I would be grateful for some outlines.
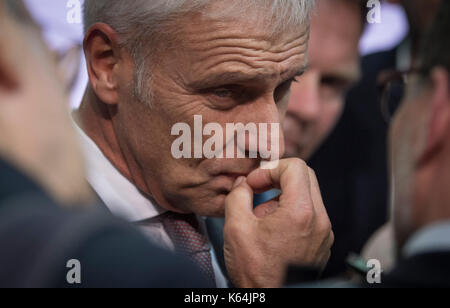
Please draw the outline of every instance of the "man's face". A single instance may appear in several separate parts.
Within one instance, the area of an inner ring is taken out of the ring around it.
[[[260,12],[252,12],[241,18],[229,18],[222,16],[216,20],[212,17],[223,11],[226,3],[216,1],[206,14],[185,17],[176,22],[178,31],[175,42],[176,48],[167,48],[154,56],[158,59],[152,67],[152,107],[148,106],[136,100],[130,93],[131,76],[121,82],[125,86],[120,92],[116,126],[119,142],[126,147],[137,163],[146,187],[139,187],[149,192],[162,207],[186,213],[192,212],[206,216],[222,216],[224,212],[224,201],[236,178],[241,175],[245,176],[260,166],[260,159],[175,159],[171,152],[171,145],[179,136],[171,136],[172,127],[178,123],[188,123],[193,131],[194,115],[202,115],[204,127],[207,123],[218,123],[226,132],[226,123],[268,123],[282,123],[288,106],[290,85],[294,77],[303,70],[307,62],[306,51],[308,32],[307,27],[299,27],[273,35],[269,21],[262,18]],[[284,153],[284,145],[281,140],[280,155]]]
[[[346,92],[359,78],[359,57],[358,48],[360,36],[362,32],[361,15],[358,5],[352,5],[345,1],[336,1],[322,0],[318,2],[317,14],[311,20],[311,32],[309,46],[309,67],[308,72],[298,79],[298,83],[293,83],[287,117],[284,126],[286,146],[286,157],[299,157],[306,160],[315,152],[334,127],[343,109]]]
[[[416,185],[417,175],[416,167],[420,156],[426,146],[427,130],[430,112],[429,107],[429,95],[425,88],[418,86],[418,81],[412,78],[408,88],[406,97],[403,101],[401,107],[394,117],[390,130],[390,163],[392,179],[391,180],[391,199],[396,232],[397,242],[401,246],[414,231],[416,213],[414,209],[415,208],[416,194],[420,194],[423,187]]]

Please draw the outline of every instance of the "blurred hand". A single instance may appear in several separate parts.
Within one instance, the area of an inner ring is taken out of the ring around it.
[[[330,249],[334,241],[334,237],[329,219],[323,203],[317,179],[313,171],[302,161],[298,159],[280,160],[277,168],[269,170],[258,169],[245,178],[238,179],[233,190],[226,199],[226,222],[224,231],[225,243],[225,258],[230,277],[237,287],[281,287],[285,278],[287,267],[291,265],[306,266],[323,269],[330,258]],[[253,194],[267,190],[271,188],[277,188],[282,190],[282,194],[278,200],[271,201],[253,210]]]
[[[9,15],[2,1],[0,1],[0,72],[0,157],[9,161],[32,177],[45,189],[59,201],[66,203],[74,203],[87,200],[92,196],[89,187],[85,181],[83,161],[74,130],[69,116],[68,103],[64,93],[64,88],[56,72],[56,63],[52,61],[50,54],[40,36],[39,30],[30,22],[24,20],[20,23]]]

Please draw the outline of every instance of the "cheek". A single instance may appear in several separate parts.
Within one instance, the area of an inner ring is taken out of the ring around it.
[[[390,153],[391,185],[391,205],[394,209],[396,224],[399,233],[406,233],[412,222],[412,213],[414,184],[416,160],[416,154],[414,149],[417,145],[417,138],[422,126],[417,124],[421,117],[413,103],[404,103],[393,119],[389,133]]]
[[[321,140],[322,139],[329,135],[337,123],[342,113],[344,105],[344,100],[336,100],[329,102],[322,102],[322,107],[320,113],[317,130],[319,135]]]
[[[403,103],[401,109],[397,112],[392,121],[389,137],[390,148],[390,152],[394,166],[401,165],[406,165],[409,169],[413,169],[422,152],[426,141],[427,133],[427,111],[422,108],[423,103],[411,101]]]
[[[404,176],[407,171],[405,167],[410,166],[411,162],[411,150],[409,145],[411,141],[411,130],[408,125],[409,121],[409,115],[407,110],[403,108],[396,114],[392,121],[390,130],[389,134],[390,154],[390,160],[392,171],[393,171],[394,179],[399,178],[404,178]]]

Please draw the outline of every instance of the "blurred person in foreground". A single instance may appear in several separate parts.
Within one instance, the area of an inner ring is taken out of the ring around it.
[[[328,260],[333,239],[330,222],[321,199],[314,173],[299,159],[282,160],[270,173],[260,171],[263,154],[248,141],[235,147],[234,152],[244,152],[246,158],[209,158],[205,156],[177,159],[170,150],[177,137],[170,133],[179,122],[194,128],[194,116],[202,116],[204,125],[214,124],[224,131],[227,123],[282,124],[287,110],[291,83],[305,71],[307,63],[307,44],[309,36],[309,15],[313,0],[266,1],[252,0],[191,0],[187,1],[143,0],[127,2],[120,0],[86,0],[84,13],[85,31],[84,46],[90,80],[83,102],[74,116],[83,142],[89,172],[88,181],[110,211],[140,226],[152,241],[165,248],[184,252],[200,265],[210,281],[220,287],[227,286],[227,271],[234,285],[267,287],[279,286],[285,276],[284,267],[291,264],[322,269]],[[241,180],[246,177],[255,190],[281,188],[283,193],[278,201],[261,206],[251,213],[225,201],[236,181]],[[214,235],[222,236],[222,230],[215,232],[208,228],[209,218],[226,216],[224,233],[225,245],[214,245]],[[279,159],[284,151],[283,133],[266,135],[267,143],[279,142],[280,155],[269,160]],[[187,138],[194,144],[199,138],[191,135]],[[191,154],[193,149],[184,144],[183,150]],[[222,136],[220,141],[227,145],[231,141]],[[250,158],[249,152],[257,153],[257,158]],[[223,150],[219,144],[216,152]]]

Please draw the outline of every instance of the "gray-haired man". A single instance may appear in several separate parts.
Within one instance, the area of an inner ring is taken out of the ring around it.
[[[253,189],[280,187],[284,191],[279,201],[264,205],[249,216],[241,207],[232,208],[233,218],[241,210],[246,219],[238,226],[235,219],[225,227],[226,239],[239,239],[241,258],[254,261],[240,268],[230,255],[234,250],[233,243],[229,242],[225,254],[232,280],[237,286],[280,286],[287,264],[322,267],[328,259],[333,237],[329,220],[323,205],[315,176],[303,162],[295,159],[283,161],[267,173],[258,171],[263,157],[258,151],[257,158],[175,159],[170,148],[177,137],[170,135],[176,123],[186,123],[194,128],[194,117],[200,115],[205,123],[215,123],[223,128],[229,123],[282,124],[288,105],[290,83],[306,69],[309,28],[309,13],[314,1],[304,0],[272,1],[215,0],[177,1],[112,1],[88,0],[85,4],[86,37],[84,43],[90,81],[85,97],[76,117],[84,143],[90,175],[87,180],[112,212],[139,224],[152,240],[167,248],[180,250],[192,257],[218,286],[225,286],[226,282],[216,260],[216,252],[209,248],[202,216],[215,217],[225,216],[225,200],[237,180],[241,181],[251,173]],[[267,134],[267,141],[279,140],[280,158],[284,151],[283,135],[280,131],[278,136]],[[248,154],[254,150],[247,137],[246,144],[238,149]]]

